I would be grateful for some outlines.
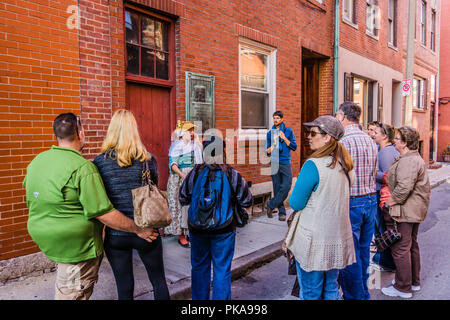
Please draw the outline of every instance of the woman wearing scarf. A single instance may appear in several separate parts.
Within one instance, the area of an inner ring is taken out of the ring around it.
[[[179,235],[178,243],[184,247],[189,248],[189,243],[187,238],[188,232],[187,216],[188,212],[188,206],[181,206],[178,199],[179,189],[186,175],[191,171],[195,164],[202,164],[202,150],[201,143],[197,135],[194,131],[195,125],[191,122],[179,122],[175,131],[175,138],[169,150],[169,167],[170,173],[167,187],[169,207],[172,217],[172,224],[165,228],[165,234]]]

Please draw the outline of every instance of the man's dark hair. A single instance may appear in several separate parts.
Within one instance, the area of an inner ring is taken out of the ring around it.
[[[283,118],[283,116],[284,116],[282,111],[275,111],[273,114],[273,118],[275,116],[280,116],[278,117]]]
[[[55,135],[58,139],[68,140],[69,141],[73,141],[78,134],[78,131],[81,127],[81,123],[79,119],[75,114],[71,113],[64,113],[57,116],[53,122],[53,128]]]
[[[359,123],[359,121],[361,114],[361,108],[355,103],[351,101],[346,101],[340,105],[339,109],[346,117],[350,122]]]

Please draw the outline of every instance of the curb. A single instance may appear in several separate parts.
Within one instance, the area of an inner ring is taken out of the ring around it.
[[[450,176],[448,177],[447,177],[443,179],[433,183],[434,184],[430,185],[430,188],[433,189],[446,182],[450,182]]]
[[[282,241],[279,241],[249,254],[233,260],[231,274],[231,281],[236,280],[246,275],[255,269],[274,260],[282,255]],[[171,300],[187,300],[191,299],[191,278],[187,277],[169,286],[170,296]],[[145,293],[135,297],[135,298],[146,299],[146,295],[150,295],[152,293]]]

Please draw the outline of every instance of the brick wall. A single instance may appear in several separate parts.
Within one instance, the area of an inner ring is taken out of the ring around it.
[[[27,164],[39,153],[47,149],[55,142],[52,130],[52,121],[58,113],[69,111],[80,113],[80,80],[78,56],[77,30],[68,28],[67,23],[72,14],[67,12],[68,7],[78,2],[74,0],[51,1],[47,0],[1,0],[0,5],[0,183],[0,260],[36,252],[37,248],[26,231],[27,211],[22,183]]]
[[[439,97],[450,97],[450,66],[448,62],[450,59],[450,42],[443,40],[440,45],[440,57],[439,80]],[[450,103],[448,104],[439,106],[439,116],[438,146],[437,150],[438,154],[438,160],[442,160],[440,155],[450,142]],[[441,30],[441,39],[450,39],[450,1],[443,1],[442,6]]]
[[[404,35],[407,31],[407,17],[402,13],[405,9],[406,1],[398,0],[397,49],[392,48],[388,44],[388,32],[387,5],[388,1],[378,1],[378,5],[380,9],[380,28],[378,31],[378,39],[371,36],[366,33],[366,1],[355,1],[359,4],[356,7],[356,24],[354,25],[344,22],[342,18],[342,5],[343,1],[341,1],[340,16],[340,37],[339,41],[341,46],[360,55],[387,66],[398,71],[404,71],[402,63],[402,49],[406,50],[406,42],[402,41]]]
[[[430,79],[432,75],[438,75],[439,59],[438,55],[440,48],[440,41],[438,27],[440,25],[441,5],[441,1],[436,1],[437,22],[436,31],[436,50],[434,53],[430,48],[431,13],[431,1],[427,1],[426,24],[426,45],[422,44],[421,40],[420,17],[421,9],[420,5],[422,1],[417,0],[416,7],[416,27],[414,72],[414,76],[427,80],[426,97],[426,103],[425,110],[413,110],[412,117],[412,126],[417,129],[423,142],[422,155],[427,165],[430,159],[430,110],[431,106],[430,91]],[[403,20],[407,21],[407,3],[402,3]],[[403,39],[404,45],[403,55],[406,59],[406,35]],[[406,60],[404,61],[404,71],[406,68]]]
[[[22,184],[26,166],[35,156],[55,143],[52,130],[52,121],[58,113],[70,111],[80,114],[88,140],[83,155],[91,160],[98,153],[112,113],[115,109],[125,107],[125,72],[123,10],[123,0],[67,0],[63,1],[29,0],[5,0],[0,3],[0,203],[1,216],[0,220],[1,260],[38,251],[26,231],[27,212]],[[333,105],[333,79],[334,1],[326,0],[324,6],[313,0],[231,0],[223,1],[165,0],[136,0],[143,8],[173,17],[175,21],[176,71],[176,119],[185,119],[185,71],[215,75],[215,113],[216,127],[222,130],[238,127],[239,111],[238,69],[239,57],[239,37],[243,37],[277,48],[276,99],[278,109],[284,111],[287,125],[292,127],[299,143],[302,127],[301,102],[302,46],[330,58],[320,62],[320,83],[319,114],[331,114]],[[256,183],[270,181],[270,177],[262,177],[252,164],[238,167],[247,179]],[[73,13],[67,12],[68,6],[79,4],[80,30],[67,28],[67,21]],[[293,155],[293,175],[298,175],[300,163],[299,148]]]

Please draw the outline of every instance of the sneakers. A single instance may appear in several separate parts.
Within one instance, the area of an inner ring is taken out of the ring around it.
[[[388,296],[393,297],[398,297],[402,298],[407,299],[412,297],[412,293],[405,293],[400,291],[396,289],[392,286],[388,286],[390,287],[382,288],[381,291],[382,293]]]
[[[420,291],[421,287],[419,286],[413,286],[412,284],[411,289],[413,291]],[[395,279],[392,280],[392,285],[396,284],[395,283]]]
[[[390,269],[392,268],[385,267],[373,262],[372,263],[371,261],[370,266],[373,270],[389,272],[393,272],[397,271],[394,269]]]
[[[286,214],[282,215],[284,214],[279,215],[281,214],[278,215],[278,220],[281,221],[286,221]]]

